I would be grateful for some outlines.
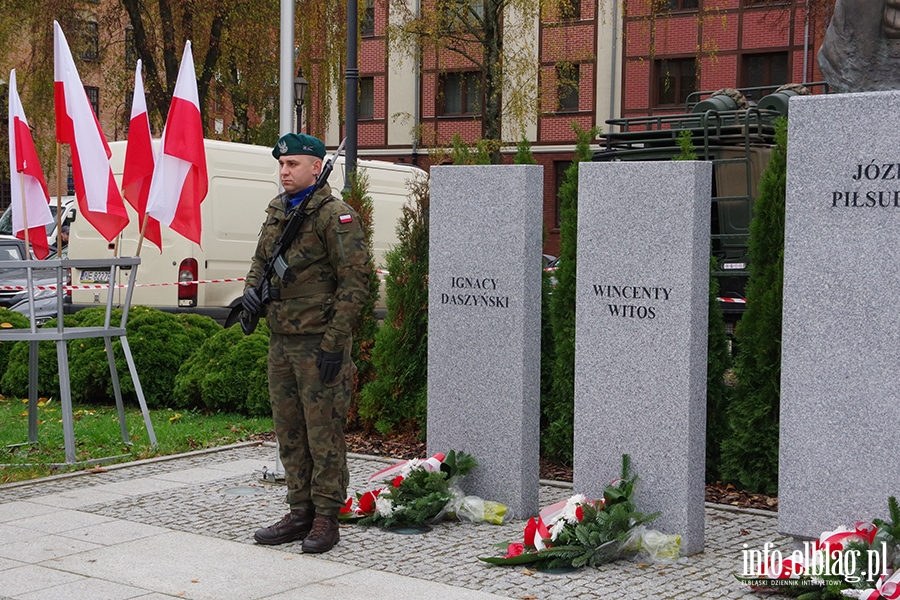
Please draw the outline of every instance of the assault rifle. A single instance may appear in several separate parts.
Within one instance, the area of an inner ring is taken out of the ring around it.
[[[278,273],[282,278],[288,266],[284,258],[284,254],[295,238],[306,216],[305,209],[315,193],[325,185],[332,171],[337,158],[345,147],[346,137],[330,159],[326,161],[314,184],[302,201],[291,210],[288,220],[280,236],[276,239],[272,253],[259,277],[255,289],[263,306],[270,301],[268,282],[273,273]],[[234,307],[226,320],[225,327],[230,327],[240,317],[241,327],[245,335],[251,335],[255,330],[260,317],[260,313],[252,313],[244,308],[242,301]]]

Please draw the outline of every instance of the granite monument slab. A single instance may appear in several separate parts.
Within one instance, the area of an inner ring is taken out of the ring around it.
[[[427,445],[429,453],[457,450],[472,454],[479,464],[463,481],[465,492],[505,504],[517,518],[531,516],[539,511],[540,316],[541,306],[543,170],[541,166],[497,165],[489,166],[436,166],[431,171]]]
[[[893,123],[900,110],[900,91],[795,97],[790,102],[786,195],[779,470],[779,531],[797,538],[816,538],[824,531],[879,517],[887,520],[887,498],[900,490],[897,462],[900,448],[897,426],[900,421],[900,380],[895,357],[900,336],[900,322],[891,306],[900,286],[900,146]]]
[[[636,490],[637,509],[645,513],[662,512],[652,526],[666,533],[682,535],[682,553],[700,553],[704,548],[705,438],[711,164],[703,162],[641,162],[582,163],[579,170],[578,258],[576,297],[574,488],[592,498],[601,497],[604,488],[621,473],[622,454],[630,454],[633,471],[639,478]]]

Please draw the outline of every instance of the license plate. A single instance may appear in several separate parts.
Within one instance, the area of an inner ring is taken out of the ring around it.
[[[82,283],[109,283],[110,273],[107,269],[106,271],[87,270],[81,272],[80,281]]]

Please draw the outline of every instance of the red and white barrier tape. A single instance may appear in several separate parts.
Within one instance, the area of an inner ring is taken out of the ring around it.
[[[716,299],[721,302],[730,303],[744,304],[748,301],[747,300],[743,298],[726,298],[720,297]]]
[[[185,286],[189,285],[200,284],[234,282],[242,282],[246,278],[227,278],[223,279],[198,280],[185,282],[161,283],[134,283],[135,287]],[[68,285],[64,286],[64,290],[86,290],[109,289],[109,284],[96,284],[94,285]],[[0,285],[0,290],[9,290],[20,291],[28,289],[27,286],[16,286]],[[57,289],[57,285],[43,285],[39,286],[33,286],[33,289],[40,291]],[[112,287],[119,289],[128,287],[128,284],[119,284]]]

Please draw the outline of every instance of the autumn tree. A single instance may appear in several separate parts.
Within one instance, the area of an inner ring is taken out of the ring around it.
[[[493,163],[500,163],[500,143],[502,139],[501,116],[506,115],[521,125],[536,119],[537,95],[537,58],[526,42],[536,35],[535,21],[540,13],[540,0],[429,0],[422,3],[418,11],[405,0],[392,0],[390,5],[394,24],[390,30],[392,47],[417,59],[423,50],[437,57],[449,53],[469,63],[480,71],[483,102],[483,138],[493,143],[491,158]]]

